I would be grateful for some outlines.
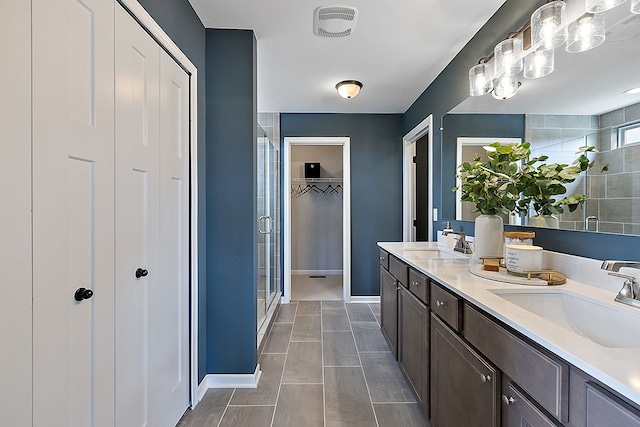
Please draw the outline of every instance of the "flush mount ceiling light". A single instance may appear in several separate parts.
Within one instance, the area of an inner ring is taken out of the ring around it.
[[[338,83],[335,87],[339,95],[344,98],[349,99],[356,97],[360,92],[360,91],[363,86],[361,82],[354,80],[346,80]]]
[[[613,8],[625,2],[627,0],[585,0],[585,4],[587,12],[592,13],[597,13],[605,11]]]
[[[556,0],[545,4],[536,10],[531,16],[532,46],[546,50],[552,49],[561,45],[567,40],[567,30],[566,5],[564,1]]]
[[[626,94],[639,94],[640,92],[640,87],[635,87],[637,88],[632,88],[627,90],[622,93]]]
[[[603,15],[598,14],[587,13],[568,26],[568,38],[566,46],[566,51],[570,53],[583,52],[589,50],[598,46],[605,41],[605,19]]]

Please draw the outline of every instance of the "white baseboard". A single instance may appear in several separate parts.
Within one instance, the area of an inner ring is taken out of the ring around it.
[[[207,374],[197,387],[197,402],[199,403],[208,389],[223,388],[244,388],[253,389],[257,388],[262,372],[258,363],[254,374]]]
[[[351,296],[350,298],[350,302],[353,303],[380,303],[380,297],[378,296]]]
[[[292,270],[291,273],[293,275],[304,275],[308,276],[319,275],[343,275],[343,270]]]

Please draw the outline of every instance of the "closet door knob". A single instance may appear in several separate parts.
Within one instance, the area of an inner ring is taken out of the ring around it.
[[[148,271],[146,269],[138,268],[135,273],[135,277],[139,279],[139,278],[144,277],[145,277],[148,275]]]
[[[93,295],[93,291],[90,289],[84,288],[82,287],[77,289],[74,295],[74,299],[79,302],[84,300],[86,299],[90,299]]]

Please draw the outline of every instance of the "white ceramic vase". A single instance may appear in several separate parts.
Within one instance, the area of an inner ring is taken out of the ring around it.
[[[497,257],[503,257],[504,253],[503,221],[501,216],[495,215],[480,215],[475,220],[474,253],[474,258]]]
[[[532,217],[528,218],[528,225],[534,227],[548,228],[555,229],[559,229],[559,219],[552,215],[537,215]]]

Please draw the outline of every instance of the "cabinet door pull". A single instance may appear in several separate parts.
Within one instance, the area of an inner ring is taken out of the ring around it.
[[[515,399],[512,397],[511,396],[507,397],[506,395],[502,395],[502,399],[505,404],[506,405],[508,406],[514,403],[515,403]]]
[[[442,301],[436,301],[436,306],[439,307],[445,306],[446,303]]]
[[[418,286],[419,284],[419,282],[417,281],[412,281],[412,286]]]
[[[482,374],[480,375],[482,383],[490,382],[492,379],[490,375],[486,375]]]

